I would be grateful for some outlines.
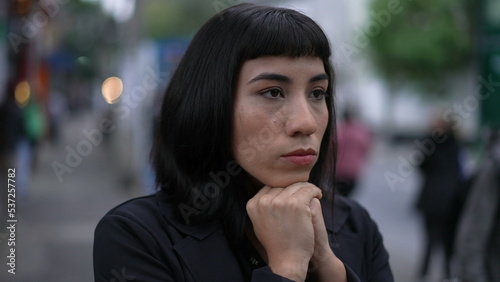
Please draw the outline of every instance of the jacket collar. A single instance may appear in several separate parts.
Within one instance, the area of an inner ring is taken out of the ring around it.
[[[329,232],[338,233],[343,225],[344,225],[349,215],[350,211],[350,207],[345,204],[346,199],[341,196],[335,194],[333,202],[331,199],[327,200],[323,200],[321,201],[324,219],[326,228]],[[332,208],[332,203],[335,203],[333,209]]]
[[[241,273],[239,263],[231,249],[219,222],[204,224],[189,225],[182,219],[176,216],[176,206],[167,202],[164,192],[157,192],[158,205],[164,218],[181,233],[187,235],[183,239],[173,242],[173,248],[187,269],[187,272],[192,276],[192,280],[197,281],[227,281],[242,282],[244,281]],[[186,273],[185,281],[191,281]]]
[[[220,222],[213,222],[205,224],[189,224],[183,219],[178,216],[179,212],[179,209],[184,208],[186,212],[186,209],[194,209],[188,206],[176,206],[168,201],[166,193],[162,191],[157,192],[158,201],[158,205],[163,216],[169,223],[182,233],[193,237],[199,240],[202,240],[213,233],[222,228]]]

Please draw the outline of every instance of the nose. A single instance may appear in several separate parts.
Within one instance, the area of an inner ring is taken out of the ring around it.
[[[288,136],[293,136],[304,135],[308,136],[313,134],[318,129],[318,125],[313,110],[309,104],[306,98],[298,99],[292,102],[290,102],[287,108],[287,117],[285,125],[285,130]]]

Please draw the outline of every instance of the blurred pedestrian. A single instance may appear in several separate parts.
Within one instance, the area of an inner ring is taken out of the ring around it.
[[[423,217],[425,236],[425,242],[424,253],[421,261],[420,272],[421,277],[425,277],[428,273],[431,258],[435,258],[433,251],[444,251],[444,272],[446,277],[450,277],[450,262],[452,257],[456,226],[460,210],[460,203],[462,194],[463,180],[462,166],[460,160],[461,148],[450,124],[446,122],[442,119],[438,118],[434,125],[432,133],[425,140],[434,140],[431,145],[428,145],[429,149],[419,167],[423,177],[423,182],[418,197],[416,205]]]
[[[456,253],[455,258],[457,273],[462,282],[495,282],[500,281],[500,129],[495,129],[491,133],[486,145],[485,155],[478,168],[466,201],[458,227],[457,238],[455,243]]]
[[[349,196],[356,187],[360,176],[367,160],[372,143],[372,133],[368,127],[356,117],[356,113],[353,107],[348,107],[345,111],[342,119],[337,128],[337,163],[335,176],[336,188],[336,192],[344,196]]]
[[[24,132],[22,136],[18,141],[17,148],[17,163],[18,171],[16,175],[17,177],[17,191],[19,198],[23,198],[28,197],[30,181],[32,174],[37,168],[38,158],[38,149],[41,141],[45,134],[46,126],[45,116],[42,105],[38,101],[33,93],[30,93],[28,100],[21,106],[22,110],[24,126]]]
[[[328,157],[331,136],[335,131],[333,92],[334,80],[329,42],[321,29],[310,17],[289,9],[240,4],[229,8],[211,18],[195,35],[166,90],[153,143],[152,160],[159,191],[154,195],[131,200],[111,210],[96,227],[94,243],[94,268],[96,281],[111,281],[118,274],[140,281],[310,281],[393,281],[386,250],[377,227],[365,209],[351,200],[339,196],[332,199],[331,187],[321,187],[334,173],[325,173],[328,161],[336,161]]]
[[[8,169],[15,169],[17,174],[19,171],[17,158],[18,154],[18,146],[20,141],[24,136],[25,129],[24,124],[23,114],[20,108],[16,103],[14,92],[15,86],[12,81],[7,84],[4,99],[0,103],[0,164],[1,174],[0,179],[3,184],[7,185],[7,173]],[[7,189],[5,188],[0,191],[0,199],[3,208],[7,201]],[[2,221],[5,222],[7,209],[2,208],[0,212]],[[13,180],[18,180],[17,178]]]
[[[65,95],[61,92],[55,89],[50,95],[48,101],[47,107],[47,111],[49,127],[48,137],[50,142],[54,145],[58,145],[60,139],[61,133],[61,127],[67,110],[66,107],[67,104]]]
[[[13,83],[9,83],[4,99],[0,104],[0,162],[3,167],[10,167],[15,165],[15,161],[18,143],[21,138],[23,138],[25,131],[23,113],[15,99],[14,92],[15,87]]]

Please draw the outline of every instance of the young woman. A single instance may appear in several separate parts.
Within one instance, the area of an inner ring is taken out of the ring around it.
[[[109,281],[114,278],[145,281],[393,281],[386,251],[376,225],[365,210],[350,200],[338,196],[334,201],[329,178],[334,174],[325,170],[334,159],[334,149],[328,147],[335,130],[333,99],[334,75],[330,61],[331,52],[327,38],[317,24],[305,15],[288,9],[241,4],[227,9],[210,19],[196,34],[172,78],[165,94],[152,151],[152,162],[156,172],[159,191],[154,195],[131,200],[113,209],[101,220],[96,229],[94,247],[94,268],[96,281]]]

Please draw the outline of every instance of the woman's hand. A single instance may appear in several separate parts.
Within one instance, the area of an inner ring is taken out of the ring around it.
[[[287,278],[298,281],[304,281],[306,276],[309,263],[315,251],[315,228],[313,224],[313,212],[310,205],[313,199],[319,200],[322,195],[320,189],[310,183],[301,182],[293,184],[285,188],[272,188],[268,186],[263,187],[247,204],[247,211],[252,222],[255,235],[265,250],[269,266],[273,272]]]
[[[317,277],[317,281],[347,281],[345,266],[336,256],[333,252],[329,244],[328,235],[325,225],[320,202],[318,199],[314,198],[311,201],[310,206],[312,214],[312,220],[315,239],[315,246],[313,255],[311,259],[311,266],[310,270],[313,275]]]

